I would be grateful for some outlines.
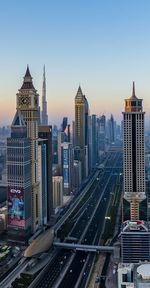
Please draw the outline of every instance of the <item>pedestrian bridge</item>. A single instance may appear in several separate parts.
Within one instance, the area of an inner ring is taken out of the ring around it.
[[[114,253],[114,252],[116,248],[117,247],[105,246],[101,246],[89,245],[79,244],[69,243],[53,242],[53,244],[54,246],[59,248],[70,249],[79,251],[96,252],[101,252]]]

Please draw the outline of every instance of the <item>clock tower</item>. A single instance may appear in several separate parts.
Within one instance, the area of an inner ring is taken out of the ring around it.
[[[29,68],[27,65],[27,69],[25,74],[23,83],[17,94],[17,109],[19,109],[23,117],[24,122],[26,123],[27,129],[27,137],[30,138],[31,142],[31,161],[32,193],[32,227],[32,232],[34,233],[37,229],[39,225],[39,209],[38,205],[39,191],[38,167],[38,125],[40,121],[39,95],[33,85],[32,79]]]

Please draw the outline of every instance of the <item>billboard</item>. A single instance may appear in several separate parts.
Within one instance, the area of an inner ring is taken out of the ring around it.
[[[63,168],[63,174],[64,184],[64,188],[68,188],[69,186],[69,173],[68,168]]]
[[[63,152],[63,165],[68,165],[68,149],[65,149],[64,147]]]
[[[24,202],[24,195],[23,188],[16,188],[8,187],[8,225],[17,227],[24,228],[25,227]]]

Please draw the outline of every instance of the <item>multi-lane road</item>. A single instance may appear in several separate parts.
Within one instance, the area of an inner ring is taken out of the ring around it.
[[[71,210],[70,209],[68,222],[70,221],[74,224],[71,225],[71,229],[68,234],[71,239],[76,239],[77,243],[86,244],[93,244],[97,245],[101,237],[103,230],[105,221],[105,217],[109,203],[110,196],[116,182],[120,173],[122,173],[122,152],[110,152],[105,163],[103,170],[98,172],[94,180],[93,190],[90,193],[88,198],[84,204],[75,213],[71,214]],[[36,288],[55,287],[63,288],[70,287],[68,288],[79,287],[86,287],[87,278],[90,272],[91,266],[93,261],[94,255],[88,252],[80,252],[60,250],[58,251],[56,256],[50,264],[45,268],[45,272],[42,270],[42,275],[38,277],[38,282],[36,282]]]
[[[59,235],[64,224],[71,228],[65,231],[65,234],[61,241],[70,241],[66,239],[74,239],[75,242],[87,245],[92,245],[90,244],[98,245],[102,234],[105,222],[105,218],[109,204],[110,196],[113,190],[119,175],[122,171],[122,153],[118,151],[119,152],[109,152],[104,164],[96,169],[96,171],[92,176],[81,193],[74,200],[69,206],[65,214],[63,212],[61,217],[54,227],[56,233]],[[48,263],[29,287],[45,288],[46,287],[64,288],[69,287],[69,288],[86,287],[87,281],[90,274],[91,268],[94,258],[94,254],[82,251],[78,252],[70,250],[58,249],[54,248],[53,253],[54,255]],[[23,259],[19,266],[12,271],[4,280],[1,284],[0,287],[11,287],[11,284],[14,280],[25,268],[32,259]],[[122,183],[120,181],[120,188]]]

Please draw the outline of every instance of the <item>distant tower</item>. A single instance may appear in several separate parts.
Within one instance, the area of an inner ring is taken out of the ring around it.
[[[138,99],[135,94],[135,87],[133,81],[133,87],[132,96],[125,100],[125,112],[123,112],[124,134],[123,147],[124,167],[124,197],[130,204],[130,220],[139,220],[140,218],[139,203],[143,201],[146,198],[145,193],[145,163],[144,140],[144,114],[142,104],[142,99]]]
[[[29,69],[28,65],[27,67],[26,74],[25,73],[24,80],[22,86],[19,90],[19,93],[17,93],[17,107],[20,111],[24,121],[27,126],[27,137],[30,138],[31,142],[31,161],[32,193],[32,232],[35,232],[39,225],[38,197],[39,193],[39,189],[38,168],[38,133],[39,115],[40,117],[39,108],[39,95],[38,95],[36,90],[33,85],[32,78]]]
[[[96,165],[97,159],[97,130],[96,121],[97,123],[96,115],[93,114],[91,117],[91,164],[93,169]]]
[[[47,108],[46,93],[46,83],[45,70],[45,66],[44,64],[43,73],[43,80],[42,95],[42,123],[40,124],[44,125],[48,125],[48,121]]]
[[[98,149],[99,153],[98,151],[100,158],[101,156],[105,152],[106,146],[106,117],[103,113],[102,117],[101,115],[99,119],[98,117]]]
[[[85,145],[85,99],[80,86],[79,86],[75,99],[75,143],[77,147],[83,148]]]
[[[111,113],[111,116],[109,120],[108,121],[108,132],[109,140],[111,144],[115,142],[115,123],[113,115]]]
[[[78,146],[82,148],[86,145],[88,145],[88,118],[89,108],[87,98],[83,94],[80,86],[79,86],[75,99],[75,138],[76,146]]]
[[[79,157],[76,157],[76,160],[80,160],[82,164],[82,179],[83,179],[87,176],[87,172],[88,168],[86,166],[86,161],[85,156],[87,159],[88,141],[88,102],[86,98],[83,94],[80,86],[79,86],[75,99],[75,140],[76,150],[78,150],[78,152],[76,151]]]
[[[62,132],[64,132],[68,124],[68,118],[67,117],[63,117],[63,119],[61,127]]]

